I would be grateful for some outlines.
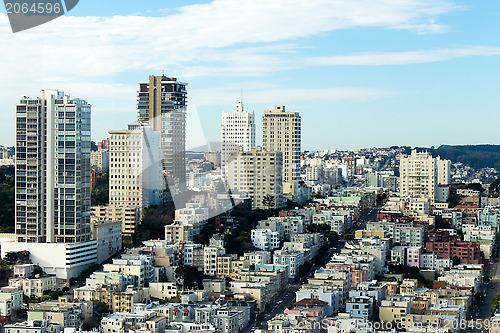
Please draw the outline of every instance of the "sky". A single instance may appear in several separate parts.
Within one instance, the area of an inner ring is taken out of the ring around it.
[[[398,145],[419,146],[438,146],[442,144],[500,144],[500,38],[500,2],[495,0],[454,1],[450,0],[316,0],[112,1],[80,0],[79,4],[66,15],[40,26],[13,35],[4,8],[0,12],[0,145],[14,145],[15,105],[22,96],[38,97],[41,89],[58,89],[92,103],[92,138],[96,141],[106,138],[108,130],[123,129],[137,118],[137,82],[146,81],[148,76],[165,74],[188,84],[188,149],[219,140],[221,111],[231,111],[234,103],[240,101],[242,89],[245,111],[255,111],[257,130],[257,145],[261,143],[261,120],[264,110],[273,109],[275,105],[285,105],[287,110],[299,112],[302,118],[302,146],[303,150],[350,149]]]

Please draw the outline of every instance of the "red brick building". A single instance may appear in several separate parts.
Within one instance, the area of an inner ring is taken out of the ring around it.
[[[432,252],[436,254],[439,258],[451,258],[457,257],[460,259],[460,263],[475,264],[481,264],[480,249],[480,245],[476,242],[458,241],[436,242],[431,242],[429,241],[425,243],[425,248],[428,252]]]
[[[427,242],[450,242],[461,241],[461,237],[457,234],[451,236],[449,230],[433,229],[428,229],[426,233],[426,238],[425,238]]]

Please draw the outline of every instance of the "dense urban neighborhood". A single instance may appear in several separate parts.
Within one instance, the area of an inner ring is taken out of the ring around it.
[[[96,143],[90,141],[90,104],[59,91],[42,91],[39,98],[21,98],[16,106],[16,147],[2,147],[0,155],[2,205],[6,207],[1,216],[0,316],[3,332],[146,332],[163,333],[218,332],[228,333],[249,332],[303,333],[324,332],[456,332],[490,329],[494,333],[500,323],[500,273],[497,241],[500,207],[498,170],[493,167],[478,168],[439,157],[434,149],[403,147],[313,151],[301,151],[301,116],[281,105],[264,112],[262,145],[256,146],[254,113],[244,110],[242,101],[235,104],[232,112],[222,112],[220,150],[184,151],[186,84],[164,76],[151,76],[137,88],[139,118],[125,129],[109,131],[109,138]],[[158,106],[151,97],[156,90],[163,91]]]

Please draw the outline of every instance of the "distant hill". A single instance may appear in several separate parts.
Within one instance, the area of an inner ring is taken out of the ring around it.
[[[492,167],[500,169],[500,145],[488,145],[459,145],[455,146],[447,145],[443,145],[436,149],[432,149],[430,150],[433,156],[441,156],[441,158],[450,160],[454,163],[460,162],[476,169],[488,167]]]

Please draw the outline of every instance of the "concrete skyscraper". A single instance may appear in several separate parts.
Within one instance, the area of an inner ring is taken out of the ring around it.
[[[72,243],[90,240],[90,148],[91,106],[84,100],[71,98],[60,91],[41,91],[41,98],[22,98],[16,108],[16,157],[17,161],[16,176],[16,237],[18,242],[41,243],[45,242]]]
[[[15,241],[2,242],[2,255],[10,251],[29,250],[31,261],[39,265],[48,273],[55,273],[58,277],[66,279],[79,274],[87,267],[96,261],[97,249],[96,240],[91,240],[90,219],[90,185],[91,117],[91,106],[85,100],[73,98],[61,91],[42,91],[39,98],[22,97],[16,107],[16,166]]]
[[[255,125],[254,112],[250,112],[244,111],[242,102],[238,102],[234,106],[233,112],[222,112],[221,139],[221,167],[224,177],[227,178],[228,159],[231,153],[238,152],[241,147],[244,152],[248,152],[255,147]]]
[[[160,205],[163,201],[163,197],[165,189],[165,185],[160,157],[160,132],[154,131],[149,125],[136,122],[128,125],[128,130],[117,130],[109,131],[110,137],[110,167],[109,200],[110,205],[126,207],[133,206],[141,209],[153,205]]]
[[[163,169],[169,178],[169,182],[174,181],[176,185],[182,188],[186,185],[185,148],[186,114],[187,96],[186,83],[178,82],[176,78],[172,78],[163,76],[149,76],[148,82],[139,82],[138,101],[139,122],[144,123],[149,123],[153,130],[161,132],[161,145],[163,164]],[[169,186],[174,185],[170,182]]]
[[[289,112],[285,111],[285,106],[275,106],[275,110],[265,110],[263,118],[263,147],[268,151],[277,151],[282,153],[283,167],[283,193],[290,198],[296,195],[298,181],[300,177],[301,130],[301,118],[298,112]]]

